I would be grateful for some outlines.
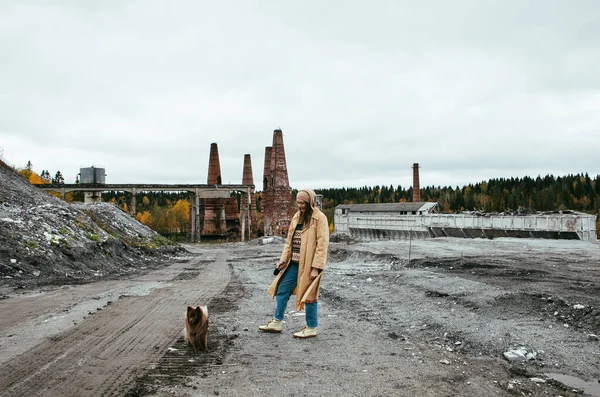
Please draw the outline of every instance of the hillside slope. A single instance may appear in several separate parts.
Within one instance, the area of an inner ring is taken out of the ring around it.
[[[69,204],[46,193],[33,186],[6,164],[0,161],[0,287],[23,288],[52,284],[80,283],[134,272],[159,265],[175,253],[183,251],[181,247],[168,241],[115,206],[109,203],[89,204]]]

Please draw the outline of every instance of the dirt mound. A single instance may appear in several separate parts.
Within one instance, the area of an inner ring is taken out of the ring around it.
[[[183,248],[165,239],[112,204],[104,203],[90,205],[80,203],[71,205],[36,188],[0,160],[0,287],[25,288],[50,284],[79,283],[141,270],[155,266]]]

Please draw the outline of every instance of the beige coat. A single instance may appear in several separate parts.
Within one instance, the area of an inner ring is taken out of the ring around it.
[[[300,256],[297,287],[294,292],[296,299],[296,310],[299,311],[303,309],[305,303],[309,303],[317,301],[320,287],[320,283],[326,263],[329,240],[329,228],[327,218],[315,205],[314,192],[311,191],[311,198],[313,210],[311,218],[310,226],[302,231],[301,238]],[[285,267],[275,278],[268,289],[267,293],[271,298],[275,297],[278,285],[290,261],[292,253],[292,238],[301,213],[297,212],[293,217],[291,221],[285,245],[280,260],[285,263]],[[311,282],[310,278],[310,274],[313,267],[321,270],[318,276]]]

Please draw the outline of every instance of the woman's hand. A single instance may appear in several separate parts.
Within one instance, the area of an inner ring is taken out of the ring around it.
[[[312,268],[310,275],[310,279],[313,280],[317,277],[319,273],[317,268]]]
[[[281,270],[283,267],[285,263],[286,262],[280,261],[276,263],[275,266],[276,268]]]

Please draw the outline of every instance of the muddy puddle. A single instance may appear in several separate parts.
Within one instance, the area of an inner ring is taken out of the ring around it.
[[[594,397],[600,397],[600,379],[595,381],[587,381],[573,376],[561,374],[553,373],[545,373],[544,375],[569,387],[577,390],[582,391],[587,394]]]

